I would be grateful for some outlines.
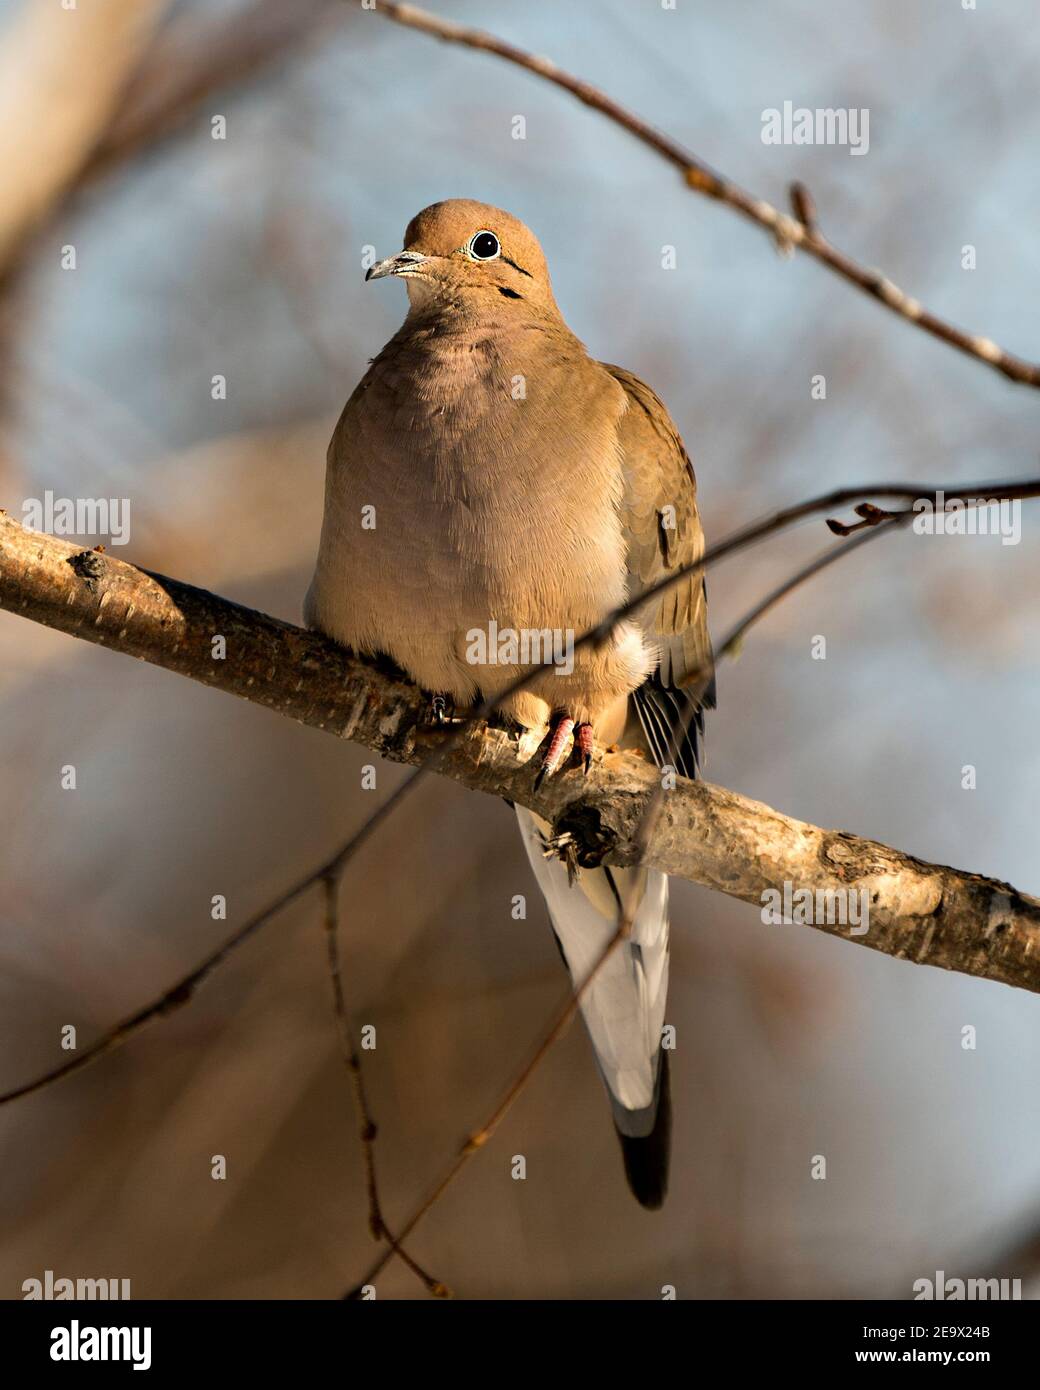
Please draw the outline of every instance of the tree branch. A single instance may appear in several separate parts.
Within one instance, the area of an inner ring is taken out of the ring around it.
[[[378,1131],[369,1100],[359,1053],[347,1013],[338,940],[339,915],[338,908],[339,873],[330,870],[322,876],[324,910],[323,915],[329,973],[341,1053],[351,1081],[366,1177],[366,1188],[369,1206],[369,1231],[375,1240],[388,1242],[389,1254],[396,1254],[419,1279],[430,1294],[436,1297],[451,1297],[451,1292],[443,1282],[434,1278],[408,1254],[385,1222],[380,1197],[375,1156],[375,1142]]]
[[[8,516],[0,516],[0,605],[9,611],[198,680],[372,749],[393,761],[421,765],[441,743],[436,770],[473,789],[508,798],[534,810],[572,840],[579,863],[633,864],[640,858],[639,827],[660,775],[633,753],[606,754],[590,779],[569,775],[550,780],[535,792],[531,742],[500,728],[476,725],[444,744],[442,735],[422,729],[426,697],[405,678],[357,658],[324,638],[177,581],[148,573],[116,558],[23,528]],[[889,954],[1040,992],[1040,901],[996,880],[925,862],[859,836],[810,826],[723,788],[679,778],[668,796],[643,862],[760,906],[764,891],[788,888],[846,894],[865,889],[869,896],[869,931],[853,937],[841,924],[815,920],[814,927]]]
[[[970,333],[938,317],[876,269],[862,266],[827,240],[820,231],[811,194],[802,184],[791,184],[790,193],[794,215],[787,214],[712,169],[674,139],[651,126],[591,84],[563,70],[547,58],[531,54],[488,33],[454,23],[412,5],[391,0],[376,0],[374,9],[388,19],[438,39],[497,56],[564,89],[623,128],[679,170],[689,188],[726,205],[770,233],[782,251],[802,250],[899,316],[960,351],[986,363],[1012,381],[1040,388],[1040,365],[1013,355],[989,338]]]

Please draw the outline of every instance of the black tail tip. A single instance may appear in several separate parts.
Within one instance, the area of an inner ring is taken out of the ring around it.
[[[659,1070],[658,1107],[653,1128],[647,1136],[633,1137],[618,1131],[627,1181],[631,1191],[640,1205],[649,1210],[659,1210],[667,1196],[672,1123],[668,1052],[662,1050]]]

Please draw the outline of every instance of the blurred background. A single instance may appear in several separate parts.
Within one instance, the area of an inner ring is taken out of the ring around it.
[[[1039,398],[898,320],[806,258],[780,259],[765,234],[701,197],[624,132],[532,74],[405,30],[344,0],[93,0],[67,12],[55,0],[5,1],[0,23],[0,507],[54,494],[131,499],[131,541],[118,555],[297,622],[318,539],[325,446],[344,399],[405,313],[402,286],[362,284],[363,248],[390,255],[412,213],[436,199],[463,195],[507,207],[540,235],[564,316],[593,353],[645,376],[666,400],[695,459],[708,538],[839,483],[1035,476]],[[909,1297],[918,1278],[1019,1276],[1032,1296],[1040,1212],[1040,1017],[1029,994],[891,959],[802,928],[764,926],[755,908],[676,882],[670,1017],[677,1030],[672,1194],[662,1214],[644,1213],[627,1194],[606,1101],[580,1025],[556,1047],[503,1125],[408,1243],[416,1257],[463,1297],[705,1297]],[[754,192],[782,206],[792,178],[812,187],[825,233],[948,318],[1027,357],[1040,355],[1036,88],[1040,35],[1029,0],[964,10],[953,0],[709,2],[430,0],[440,15],[484,27],[589,79]],[[381,763],[375,792],[360,789],[367,752],[168,674],[0,613],[0,1088],[9,1089],[61,1062],[60,1028],[75,1024],[81,1046],[169,986],[245,918],[345,840],[403,775]],[[184,1008],[79,1075],[0,1111],[0,1295],[16,1299],[30,1276],[130,1278],[135,1298],[337,1297],[372,1261],[356,1122],[334,1029],[317,895],[271,923]],[[1025,504],[1020,546],[989,538],[884,537],[801,589],[754,631],[738,663],[723,668],[707,736],[707,777],[793,815],[1037,890],[1039,511]],[[567,986],[509,808],[434,778],[366,845],[342,884],[342,937],[351,1021],[378,1029],[366,1062],[387,1221],[402,1217],[492,1105]],[[830,539],[818,520],[713,571],[708,588],[716,634]],[[762,110],[794,106],[869,108],[870,151],[762,144]],[[393,1262],[379,1281],[379,1296],[423,1296],[412,1274]],[[227,895],[228,921],[210,918],[216,893]],[[511,1179],[512,1155],[527,1157],[527,1181]],[[515,893],[528,895],[527,921],[510,914]]]

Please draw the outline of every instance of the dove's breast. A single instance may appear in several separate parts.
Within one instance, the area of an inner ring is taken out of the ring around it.
[[[619,510],[624,482],[616,426],[627,402],[617,383],[570,337],[533,325],[521,332],[406,332],[408,325],[374,362],[343,412],[329,449],[324,521],[318,562],[307,605],[308,621],[345,645],[364,652],[386,652],[427,689],[451,694],[462,704],[504,686],[517,672],[503,660],[502,632],[579,635],[625,599],[626,550]],[[634,672],[614,672],[604,683],[638,685],[648,666],[641,649],[625,655]],[[584,685],[600,680],[583,657]],[[489,634],[483,650],[474,633]]]

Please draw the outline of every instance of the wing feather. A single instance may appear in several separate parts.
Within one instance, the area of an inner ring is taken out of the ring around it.
[[[629,406],[618,424],[625,479],[623,522],[628,543],[628,588],[630,596],[637,595],[703,555],[705,542],[698,511],[694,470],[678,431],[660,398],[643,381],[621,368],[602,363],[624,389]],[[636,615],[649,639],[659,648],[658,668],[633,698],[647,747],[659,764],[670,763],[685,776],[695,776],[703,709],[715,706],[715,689],[704,577],[695,573],[678,582]]]

